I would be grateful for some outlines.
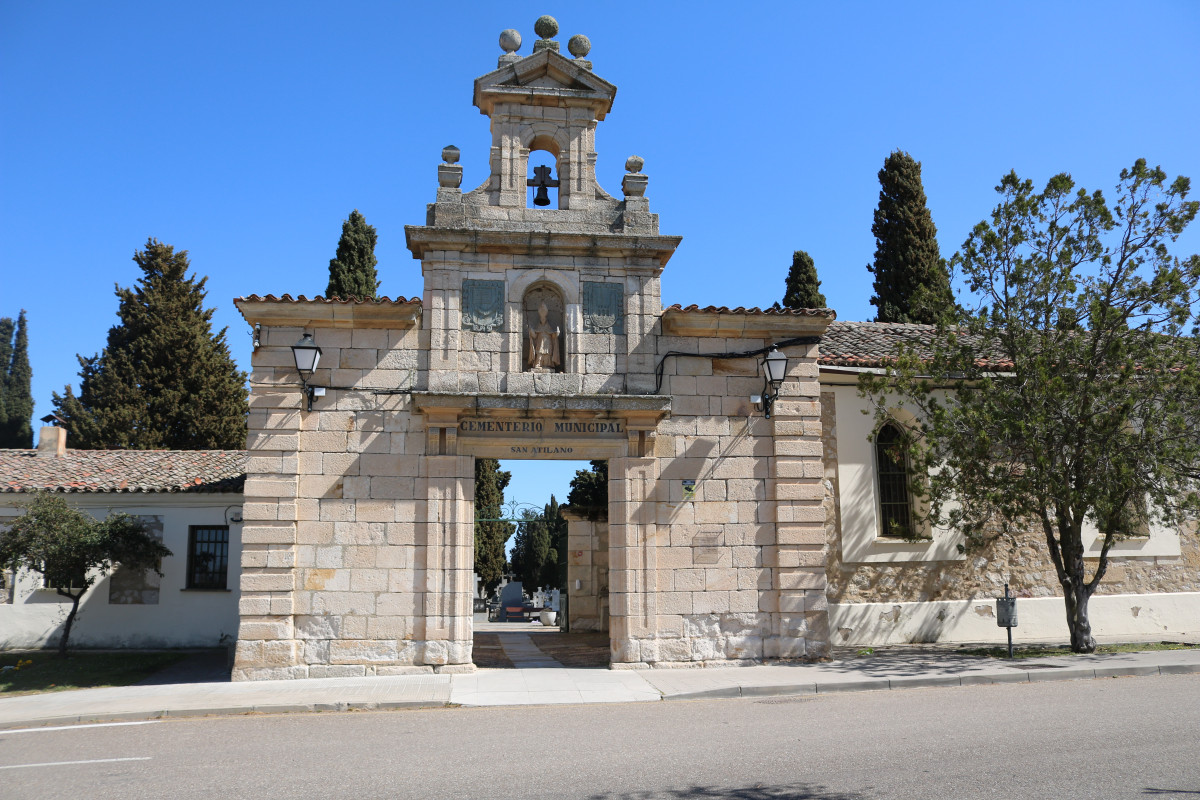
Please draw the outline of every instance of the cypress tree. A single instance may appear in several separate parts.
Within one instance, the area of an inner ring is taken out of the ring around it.
[[[490,596],[502,579],[506,563],[505,544],[516,528],[511,522],[475,522],[474,539],[474,570]],[[511,479],[511,472],[500,470],[498,459],[476,458],[475,463],[475,494],[474,499],[475,515],[477,519],[494,520],[502,516],[504,491]]]
[[[540,585],[548,589],[563,589],[566,584],[566,559],[568,526],[566,519],[559,514],[559,505],[553,493],[549,502],[544,509],[544,515],[549,547],[546,560],[542,566]]]
[[[890,154],[878,175],[881,190],[872,228],[876,241],[875,260],[867,269],[874,274],[874,295],[870,302],[878,308],[876,321],[933,324],[950,316],[956,309],[947,269],[940,256],[935,226],[927,206],[921,178],[921,165],[905,152],[897,150]]]
[[[325,297],[371,299],[376,299],[379,284],[376,273],[377,260],[374,254],[377,238],[376,228],[367,224],[363,215],[356,208],[342,226],[342,233],[337,246],[336,257],[329,261],[329,280]]]
[[[0,429],[0,448],[31,448],[33,444],[32,416],[34,406],[31,389],[32,372],[28,354],[28,337],[26,312],[21,309],[16,325],[16,331],[4,379],[3,397],[5,420]]]
[[[81,384],[78,397],[67,387],[65,395],[53,394],[56,413],[63,418],[74,446],[85,449],[240,449],[245,446],[247,405],[246,374],[236,368],[225,339],[225,328],[214,335],[211,328],[212,309],[204,309],[206,279],[188,275],[189,263],[186,251],[175,252],[173,247],[150,238],[144,251],[135,251],[134,260],[144,274],[133,289],[117,287],[119,324],[110,329],[104,352],[87,359],[79,355]]]
[[[820,283],[812,257],[806,251],[798,250],[793,253],[793,261],[786,280],[786,286],[782,306],[790,309],[823,308],[827,307],[826,297],[819,291]]]
[[[0,431],[6,430],[7,415],[6,410],[6,398],[7,376],[11,365],[12,353],[12,343],[15,326],[12,318],[5,317],[0,319]]]

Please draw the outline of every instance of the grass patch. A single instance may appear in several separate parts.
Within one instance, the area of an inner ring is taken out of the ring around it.
[[[131,685],[186,657],[186,652],[98,652],[78,651],[70,653],[64,660],[51,651],[0,653],[0,696],[7,696],[88,688]],[[2,669],[19,665],[19,669]]]
[[[1145,642],[1104,645],[1097,645],[1096,654],[1108,654],[1153,651],[1197,649],[1200,645],[1195,644],[1171,642]],[[1014,645],[1013,658],[1037,658],[1076,655],[1066,646],[1054,646],[1040,645],[1018,646]],[[1007,646],[961,649],[956,652],[968,655],[984,656],[996,658],[1007,658]]]

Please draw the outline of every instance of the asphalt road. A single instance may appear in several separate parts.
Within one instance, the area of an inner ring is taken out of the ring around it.
[[[452,709],[190,719],[24,732],[0,731],[0,798],[185,799],[286,798],[711,798],[839,800],[853,798],[1066,798],[1200,797],[1200,674],[773,698],[590,706]]]

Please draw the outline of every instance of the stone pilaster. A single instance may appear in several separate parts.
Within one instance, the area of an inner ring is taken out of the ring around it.
[[[829,643],[825,567],[826,555],[823,471],[817,354],[817,346],[789,347],[788,379],[783,384],[773,410],[773,455],[769,494],[776,521],[776,546],[774,556],[776,630],[774,638],[764,643],[765,656],[769,658],[819,657],[827,652]]]
[[[609,460],[609,522],[610,562],[609,579],[611,658],[613,668],[637,662],[658,661],[656,575],[658,567],[658,549],[656,517],[656,492],[658,476],[658,460],[652,457],[629,457]]]
[[[442,670],[455,665],[471,665],[472,646],[473,542],[474,510],[473,502],[474,460],[471,456],[433,455],[422,458],[422,476],[418,482],[418,541],[423,541],[423,562],[415,572],[416,591],[421,594],[424,614],[413,637],[424,642],[421,663]]]

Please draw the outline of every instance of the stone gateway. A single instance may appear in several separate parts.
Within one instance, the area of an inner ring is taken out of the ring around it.
[[[825,598],[825,527],[815,340],[834,316],[827,310],[776,313],[661,307],[659,279],[681,238],[659,234],[658,216],[649,211],[642,158],[628,158],[620,199],[596,182],[596,133],[617,93],[580,55],[570,59],[547,37],[522,57],[509,34],[497,67],[474,83],[474,103],[491,124],[490,176],[480,187],[463,193],[457,148],[446,148],[425,225],[406,227],[407,246],[421,263],[425,289],[421,299],[366,301],[250,296],[236,302],[260,336],[254,356],[236,680],[472,670],[473,457],[608,459],[610,480],[607,521],[571,520],[572,574],[587,572],[570,599],[579,624],[609,630],[613,667],[728,662],[822,655],[829,639]],[[789,371],[769,420],[750,401],[763,386],[758,356],[738,356],[784,341]],[[308,333],[323,352],[308,385],[325,388],[309,412],[289,348]],[[531,170],[533,151],[549,153],[554,169]],[[526,202],[531,184],[546,205]]]

